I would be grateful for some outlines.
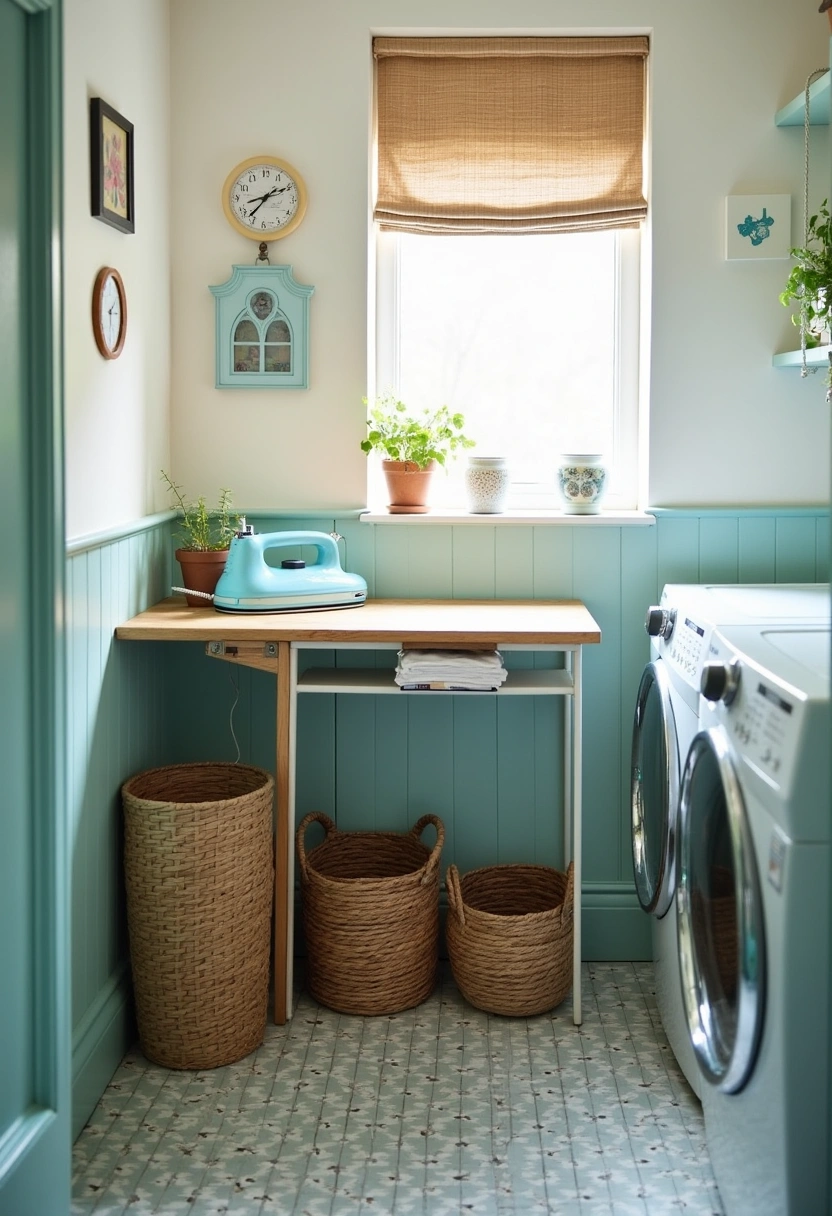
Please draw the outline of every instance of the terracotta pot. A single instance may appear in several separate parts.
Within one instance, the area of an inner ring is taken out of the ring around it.
[[[388,509],[391,513],[426,513],[429,509],[429,494],[431,481],[437,465],[435,460],[423,469],[414,462],[389,460],[383,459],[382,466],[387,485],[389,498]]]
[[[209,551],[202,551],[183,549],[176,549],[175,555],[182,572],[183,586],[191,590],[212,594],[223,571],[229,550]],[[210,606],[211,601],[200,596],[191,596],[186,594],[186,601],[189,606],[203,607]]]

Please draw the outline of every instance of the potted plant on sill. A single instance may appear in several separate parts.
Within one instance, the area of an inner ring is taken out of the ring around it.
[[[209,510],[202,495],[192,502],[186,500],[181,487],[162,469],[161,474],[176,505],[183,515],[179,523],[181,544],[175,551],[175,556],[180,565],[184,587],[191,591],[213,594],[227,558],[230,542],[238,528],[239,517],[231,512],[231,491],[221,488],[217,509],[213,511]],[[204,595],[190,595],[186,594],[186,602],[191,606],[206,606]]]
[[[474,441],[463,435],[464,416],[460,413],[452,413],[446,404],[432,411],[426,408],[421,414],[410,413],[405,404],[390,393],[377,399],[369,409],[367,438],[359,445],[366,454],[376,450],[380,455],[390,499],[387,509],[392,513],[426,513],[428,509],[430,482],[437,467],[444,467],[448,458],[455,456],[458,449],[474,447]],[[370,405],[366,397],[364,403]]]
[[[817,214],[809,216],[805,247],[791,248],[790,253],[794,262],[785,287],[778,298],[785,307],[796,304],[791,320],[801,333],[801,349],[818,346],[832,324],[832,219],[829,213],[827,200],[823,200]],[[832,384],[832,368],[827,379],[827,384]]]

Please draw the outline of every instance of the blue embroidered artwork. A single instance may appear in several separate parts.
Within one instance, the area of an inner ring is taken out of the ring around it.
[[[762,211],[762,216],[758,219],[753,219],[751,215],[747,215],[744,221],[736,226],[741,236],[750,238],[752,245],[759,246],[770,234],[770,228],[775,222],[773,218],[768,216],[765,206]]]

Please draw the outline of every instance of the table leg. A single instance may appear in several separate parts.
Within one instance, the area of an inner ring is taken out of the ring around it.
[[[582,1023],[581,962],[582,945],[581,936],[582,833],[582,647],[576,646],[573,656],[573,686],[572,771],[573,784],[572,815],[573,825],[572,838],[573,882],[574,886],[573,899],[574,916],[573,931],[573,1021],[576,1026]]]
[[[276,725],[276,797],[273,973],[274,993],[274,1023],[283,1024],[291,1017],[292,979],[291,935],[293,915],[293,897],[291,835],[291,781],[294,773],[290,771],[291,752],[290,735],[293,724],[290,710],[291,696],[291,650],[289,642],[278,642],[278,655]]]

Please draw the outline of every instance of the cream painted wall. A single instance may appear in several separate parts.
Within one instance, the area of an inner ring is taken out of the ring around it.
[[[64,279],[67,536],[71,539],[132,521],[169,505],[159,483],[159,468],[169,466],[170,335],[169,146],[169,0],[64,0]],[[127,235],[90,216],[88,105],[90,96],[100,96],[135,125],[135,234]],[[120,359],[105,362],[95,346],[90,319],[92,290],[97,271],[106,264],[120,270],[129,302],[126,345]]]
[[[654,0],[515,0],[509,15],[500,0],[317,0],[277,8],[268,0],[249,0],[244,9],[232,0],[171,0],[173,125],[172,254],[174,317],[172,463],[190,491],[212,495],[225,483],[247,507],[343,508],[363,505],[366,460],[357,447],[364,433],[362,397],[366,391],[369,48],[371,31],[474,29],[489,31],[651,30],[653,37],[653,318],[649,498],[651,505],[816,503],[827,500],[829,481],[828,412],[819,375],[801,383],[797,373],[771,369],[771,353],[794,345],[794,334],[777,299],[787,262],[727,263],[723,260],[723,207],[728,193],[792,193],[795,241],[801,233],[802,132],[774,128],[774,111],[802,89],[807,73],[828,60],[828,28],[809,0],[700,0],[696,5]],[[256,248],[228,227],[218,197],[226,174],[237,161],[261,151],[282,155],[303,173],[311,194],[307,216],[299,230],[274,245],[274,260],[291,263],[297,279],[317,288],[311,302],[311,385],[309,391],[239,391],[214,389],[214,305],[207,286],[226,280],[233,263],[253,261]],[[812,133],[815,197],[828,191],[828,137],[826,130]]]

